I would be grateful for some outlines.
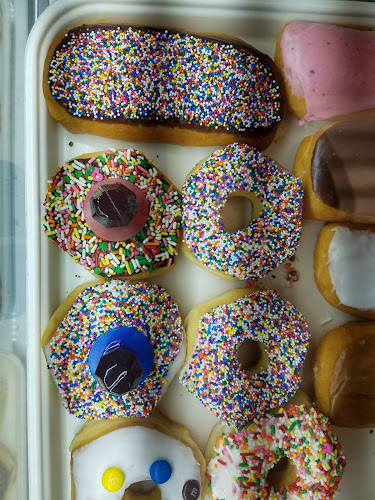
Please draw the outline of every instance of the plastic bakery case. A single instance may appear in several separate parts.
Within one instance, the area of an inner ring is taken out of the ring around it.
[[[198,147],[108,139],[100,136],[69,132],[50,117],[43,93],[43,68],[49,46],[57,34],[70,27],[99,20],[121,23],[179,28],[196,33],[221,33],[240,38],[273,58],[277,36],[287,23],[294,20],[317,21],[372,30],[375,24],[375,3],[359,1],[266,1],[236,0],[228,2],[162,0],[155,2],[143,0],[58,0],[50,5],[0,0],[0,55],[2,66],[0,81],[1,238],[0,307],[0,499],[67,500],[71,494],[70,459],[69,447],[74,435],[84,426],[84,420],[72,415],[63,407],[41,348],[41,337],[52,314],[74,288],[98,278],[78,264],[45,235],[41,220],[48,181],[56,174],[56,167],[79,155],[111,149],[132,148],[140,150],[181,190],[187,174],[199,161],[213,153],[218,147]],[[356,318],[329,305],[318,291],[313,277],[313,253],[317,236],[324,223],[303,219],[300,243],[294,258],[285,262],[261,279],[256,286],[262,289],[274,288],[304,315],[312,335],[303,370],[302,387],[313,400],[313,357],[319,341],[327,331]],[[347,464],[335,498],[346,500],[375,498],[375,435],[372,428],[359,429],[333,427],[343,447]],[[176,266],[165,274],[145,279],[165,288],[177,303],[183,320],[196,304],[209,300],[233,288],[246,287],[244,280],[227,281],[207,271],[180,254]],[[183,387],[176,376],[168,387],[157,408],[171,419],[184,425],[203,453],[210,431],[218,419]],[[302,125],[288,110],[273,141],[264,153],[291,172],[296,151],[302,139],[323,127],[325,122],[309,122]]]

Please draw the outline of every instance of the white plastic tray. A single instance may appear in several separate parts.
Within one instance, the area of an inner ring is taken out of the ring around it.
[[[27,212],[28,261],[27,265],[28,381],[29,451],[29,480],[30,498],[64,500],[70,498],[69,444],[73,436],[81,427],[83,422],[68,414],[58,400],[57,393],[41,353],[40,336],[54,310],[74,287],[93,278],[43,235],[40,219],[47,181],[55,172],[56,166],[77,155],[110,147],[139,147],[178,187],[182,186],[186,173],[199,161],[217,148],[191,148],[167,145],[132,143],[114,141],[87,135],[71,135],[51,119],[48,114],[42,92],[42,71],[47,48],[57,32],[65,27],[98,19],[113,19],[144,24],[176,26],[196,31],[220,32],[238,36],[273,57],[277,35],[287,22],[297,19],[323,21],[369,27],[375,20],[375,5],[358,2],[311,2],[311,8],[300,2],[267,2],[235,1],[231,3],[202,1],[165,2],[110,0],[106,2],[99,0],[84,1],[70,0],[57,2],[44,12],[30,35],[26,56],[26,92]],[[283,266],[261,282],[275,288],[305,314],[311,331],[311,345],[304,369],[303,387],[312,395],[311,358],[318,341],[326,331],[349,320],[349,316],[329,306],[317,291],[313,278],[312,255],[316,237],[322,224],[318,222],[304,221],[302,237],[295,265],[301,278],[288,289]],[[337,433],[343,444],[348,464],[337,494],[338,499],[370,499],[374,496],[375,435],[366,430],[337,429]],[[172,293],[184,317],[196,303],[216,296],[232,287],[243,287],[244,283],[221,280],[181,257],[173,271],[151,281],[157,281]],[[186,425],[203,451],[209,431],[217,420],[175,380],[158,406],[169,416]],[[324,124],[314,123],[300,127],[295,118],[288,115],[267,153],[287,169],[291,169],[295,152],[302,138],[318,130]]]

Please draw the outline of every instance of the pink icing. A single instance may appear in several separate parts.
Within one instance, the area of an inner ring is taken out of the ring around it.
[[[327,24],[302,22],[292,22],[285,28],[281,43],[281,50],[286,79],[292,90],[294,95],[305,98],[306,104],[306,115],[301,119],[301,124],[307,121],[329,119],[335,116],[368,109],[375,108],[375,32],[358,30],[339,27]]]

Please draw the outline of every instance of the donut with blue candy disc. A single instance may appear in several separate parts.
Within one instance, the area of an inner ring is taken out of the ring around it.
[[[94,419],[99,418],[135,417],[144,418],[153,411],[170,382],[179,369],[185,354],[183,326],[178,307],[166,290],[159,286],[142,282],[132,283],[119,280],[113,280],[102,283],[92,283],[77,287],[65,300],[52,317],[41,340],[48,366],[56,384],[63,403],[69,412],[80,418]]]

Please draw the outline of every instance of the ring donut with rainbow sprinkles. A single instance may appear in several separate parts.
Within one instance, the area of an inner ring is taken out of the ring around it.
[[[130,279],[134,278],[139,279],[167,271],[176,263],[181,225],[181,199],[180,194],[170,181],[139,150],[129,149],[109,150],[97,153],[86,154],[68,161],[49,182],[44,204],[45,214],[42,220],[45,234],[78,263],[94,273],[107,277],[123,276]]]
[[[51,318],[42,337],[42,345],[46,359],[64,405],[70,413],[80,418],[97,419],[110,419],[124,416],[144,418],[152,412],[166,390],[168,384],[179,370],[185,355],[184,331],[178,307],[166,290],[159,286],[144,282],[134,283],[118,280],[111,280],[106,282],[81,285],[71,292]]]
[[[283,117],[285,108],[283,83],[278,70],[272,59],[238,38],[220,34],[199,34],[157,27],[133,26],[116,21],[81,25],[61,31],[52,42],[46,55],[43,78],[43,90],[50,115],[72,133],[88,133],[126,141],[163,142],[192,146],[223,145],[236,141],[247,142],[264,150],[272,141]]]
[[[214,427],[207,443],[206,454],[208,465],[207,475],[210,479],[209,486],[210,497],[214,500],[228,499],[241,500],[245,498],[261,500],[271,499],[280,500],[286,499],[319,500],[333,498],[340,482],[345,468],[345,460],[340,442],[331,428],[327,417],[321,414],[312,403],[292,402],[285,407],[271,411],[238,430],[232,429],[226,430],[219,424]],[[277,470],[273,468],[279,463],[285,465]]]
[[[308,346],[310,334],[305,320],[299,311],[290,303],[282,299],[276,290],[256,291],[246,288],[231,290],[211,300],[197,305],[190,311],[184,323],[187,339],[187,351],[184,366],[180,375],[180,382],[210,410],[219,418],[231,426],[240,427],[263,414],[269,409],[282,405],[294,395],[301,382],[301,372]],[[254,346],[258,350],[254,356]]]
[[[299,180],[290,173],[283,170],[270,158],[246,144],[235,143],[213,153],[209,158],[199,163],[191,172],[182,189],[183,217],[182,221],[184,238],[182,249],[185,255],[196,263],[222,277],[246,280],[258,280],[295,253],[298,246],[301,229],[302,205],[303,191]],[[239,195],[249,198],[253,207],[252,219],[247,226],[232,233],[226,230],[221,217],[222,211],[230,197]]]

